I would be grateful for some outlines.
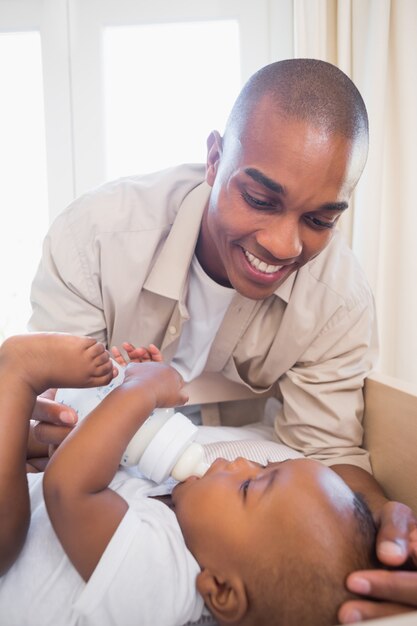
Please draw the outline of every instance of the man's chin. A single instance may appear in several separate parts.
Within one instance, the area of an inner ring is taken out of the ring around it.
[[[300,268],[298,267],[292,269],[274,281],[262,282],[262,280],[257,281],[256,279],[252,280],[244,279],[240,277],[232,284],[233,288],[242,296],[255,301],[263,300],[273,295],[277,290],[280,287]]]
[[[256,284],[252,285],[241,285],[233,288],[242,296],[248,299],[256,301],[264,300],[273,295],[278,288],[284,281],[281,281],[275,284],[267,286],[261,286]]]

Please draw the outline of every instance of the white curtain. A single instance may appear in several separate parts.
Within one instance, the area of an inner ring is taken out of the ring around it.
[[[370,151],[364,174],[357,188],[351,207],[342,227],[367,275],[376,298],[381,346],[380,371],[417,384],[417,0],[294,0],[294,56],[319,58],[334,63],[351,77],[361,92],[367,105],[370,121]]]

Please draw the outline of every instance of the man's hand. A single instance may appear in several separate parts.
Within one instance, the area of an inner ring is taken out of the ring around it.
[[[69,433],[75,425],[78,419],[76,412],[72,409],[54,401],[56,390],[49,390],[38,397],[32,416],[31,426],[28,441],[28,449],[27,456],[29,464],[38,469],[43,469],[47,460]]]
[[[345,603],[341,608],[338,616],[341,623],[353,623],[358,621],[378,618],[417,610],[417,571],[387,571],[383,569],[353,572],[347,579],[347,586],[349,590],[360,595],[366,596],[366,600],[353,600]],[[383,565],[392,566],[402,565],[409,559],[406,567],[412,570],[417,569],[417,520],[409,507],[395,502],[388,502],[382,507],[379,518],[380,527],[377,539],[377,555]]]
[[[381,509],[380,513],[376,520],[379,525],[379,529],[377,537],[377,555],[382,564],[393,567],[403,565],[407,558],[416,559],[415,551],[417,547],[416,543],[417,539],[417,519],[410,508],[403,504],[389,500]]]
[[[364,620],[381,618],[417,610],[417,572],[374,570],[356,572],[348,577],[347,585],[350,590],[361,595],[369,596],[372,600],[355,600],[345,603],[339,611],[339,619],[342,624],[354,623]],[[383,600],[375,603],[372,598]]]

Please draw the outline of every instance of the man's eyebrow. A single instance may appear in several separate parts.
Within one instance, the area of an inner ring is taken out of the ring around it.
[[[284,189],[282,185],[266,176],[258,170],[254,168],[245,168],[244,172],[254,180],[272,191],[276,193],[283,194],[284,196]]]
[[[347,210],[348,206],[349,206],[347,202],[341,201],[343,202],[325,203],[326,204],[320,206],[317,210],[341,211]]]

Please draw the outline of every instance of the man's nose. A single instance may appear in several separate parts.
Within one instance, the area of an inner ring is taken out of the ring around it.
[[[278,261],[292,261],[296,259],[301,255],[303,248],[298,217],[289,215],[274,215],[271,219],[267,227],[258,233],[257,240],[258,244],[264,248],[272,257]]]

